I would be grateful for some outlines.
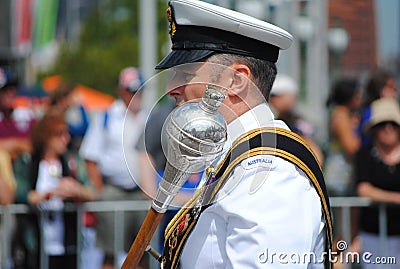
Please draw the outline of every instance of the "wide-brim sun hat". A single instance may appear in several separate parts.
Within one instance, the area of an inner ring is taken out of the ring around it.
[[[391,98],[382,98],[375,101],[371,103],[371,117],[367,122],[364,127],[364,132],[370,132],[373,127],[381,123],[388,122],[392,122],[400,126],[400,108],[398,103],[395,99]]]

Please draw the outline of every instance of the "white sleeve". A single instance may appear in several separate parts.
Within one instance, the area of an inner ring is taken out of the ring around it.
[[[314,247],[313,253],[315,253],[315,256],[321,260],[319,261],[322,261],[322,257],[325,257],[329,259],[332,259],[332,257],[327,255],[331,255],[330,253],[326,253],[325,245],[326,245],[325,241],[326,235],[326,227],[325,222],[322,222],[320,228],[320,232],[316,240]],[[324,269],[325,267],[323,262],[315,262],[310,264],[308,268],[309,269]]]
[[[99,111],[93,118],[89,125],[89,127],[82,141],[79,152],[80,155],[83,159],[98,162],[100,158],[103,151],[104,138],[105,134],[104,120],[105,114]]]

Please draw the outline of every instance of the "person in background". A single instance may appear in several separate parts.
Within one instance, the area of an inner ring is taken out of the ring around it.
[[[88,114],[85,108],[82,104],[79,96],[74,90],[76,89],[76,85],[62,80],[59,85],[50,94],[50,104],[47,110],[50,113],[59,113],[64,115],[70,137],[68,145],[68,151],[65,157],[67,159],[72,171],[72,176],[79,178],[84,178],[88,177],[87,174],[86,164],[79,154],[80,145],[89,125],[89,119]],[[101,260],[102,260],[102,252],[95,246],[96,236],[96,232],[93,227],[96,219],[95,213],[91,212],[84,212],[85,227],[82,231],[84,242],[84,247],[81,253],[81,266],[88,269],[93,268],[98,268]]]
[[[64,114],[53,111],[48,111],[33,127],[31,135],[33,149],[31,163],[30,181],[31,189],[27,195],[29,204],[38,208],[41,213],[37,224],[31,223],[42,235],[37,241],[38,242],[42,237],[43,241],[45,254],[49,257],[49,268],[76,268],[77,262],[77,233],[76,226],[77,220],[76,213],[72,212],[64,212],[65,203],[70,202],[75,203],[93,200],[96,198],[95,193],[93,188],[81,179],[74,178],[66,155],[70,136],[68,132],[68,127],[65,121]],[[21,233],[27,235],[26,231],[20,230]]]
[[[85,109],[81,103],[78,96],[74,93],[75,85],[67,82],[61,82],[59,86],[50,94],[50,105],[49,110],[55,110],[61,113],[64,113],[68,127],[69,133],[71,137],[69,148],[74,151],[78,151],[80,146],[81,141],[87,130],[89,123],[88,115]]]
[[[22,184],[18,181],[19,171],[15,165],[21,157],[29,156],[32,148],[29,136],[30,131],[36,119],[34,113],[30,109],[21,107],[15,108],[14,103],[16,99],[20,82],[16,74],[9,69],[4,67],[0,67],[0,201],[3,206],[11,203],[15,203],[18,198]],[[24,166],[25,171],[29,170],[29,161]],[[25,188],[23,196],[26,196],[27,191]]]
[[[371,142],[369,137],[364,132],[364,126],[371,116],[371,108],[370,106],[372,102],[380,98],[392,98],[396,100],[398,96],[398,92],[395,78],[394,74],[386,70],[382,69],[377,69],[371,76],[367,83],[365,91],[362,99],[361,112],[361,117],[359,126],[358,131],[361,138],[361,144],[365,145]]]
[[[10,204],[14,202],[14,199],[16,187],[16,181],[14,176],[11,157],[8,151],[6,151],[2,149],[0,149],[0,205],[4,206]]]
[[[328,124],[329,138],[327,152],[323,169],[328,190],[330,196],[347,196],[355,194],[355,186],[353,175],[353,166],[354,156],[360,146],[360,138],[357,133],[357,128],[359,121],[358,111],[361,101],[361,91],[356,79],[350,78],[342,78],[334,83],[329,94],[326,104],[330,111]],[[352,240],[349,246],[349,251],[359,252],[359,246],[357,221],[358,209],[353,207],[351,214],[351,234]],[[333,213],[335,220],[335,240],[341,240],[343,229],[341,225],[341,209],[334,208]],[[340,263],[335,266],[340,266]]]
[[[0,141],[1,161],[2,179],[9,183],[1,189],[7,197],[7,203],[20,201],[20,192],[24,197],[27,190],[22,182],[18,182],[20,177],[28,175],[25,168],[30,162],[23,162],[22,159],[29,159],[32,147],[29,135],[33,125],[36,120],[35,115],[31,109],[23,107],[14,108],[14,103],[17,96],[19,81],[16,75],[7,68],[0,67]]]
[[[270,102],[271,108],[274,113],[274,115],[278,117],[281,114],[288,111],[292,111],[296,107],[298,100],[298,95],[299,89],[296,82],[293,78],[288,75],[284,74],[277,74],[276,78],[273,84],[270,95]]]
[[[146,118],[142,108],[142,91],[139,91],[143,82],[139,70],[134,67],[126,67],[120,73],[117,86],[117,93],[119,97],[109,108],[105,113],[100,113],[90,122],[89,127],[82,141],[79,153],[86,163],[89,176],[99,195],[99,200],[104,201],[139,200],[147,199],[145,195],[138,186],[140,181],[137,153],[135,146],[143,129]],[[124,231],[124,249],[120,250],[119,257],[114,257],[114,212],[97,213],[96,227],[97,233],[97,246],[105,252],[103,268],[114,268],[114,264],[122,262],[134,237],[139,229],[145,216],[145,212],[132,212],[125,214]]]
[[[0,68],[0,149],[8,151],[12,158],[16,158],[22,153],[31,151],[31,146],[29,137],[29,133],[35,121],[34,112],[26,108],[22,108],[14,109],[14,101],[17,95],[18,81],[16,75],[6,68]]]
[[[158,177],[162,177],[166,162],[166,157],[163,150],[161,142],[162,127],[163,127],[165,121],[170,113],[175,107],[173,100],[167,96],[160,100],[152,110],[149,116],[136,145],[136,148],[138,152],[138,158],[141,169],[140,170],[140,178],[142,178],[141,187],[148,197],[154,197],[157,187]]]
[[[31,151],[31,145],[29,137],[29,133],[35,121],[35,115],[29,108],[14,108],[14,103],[17,93],[19,85],[19,81],[16,74],[9,69],[4,67],[0,67],[0,205],[7,205],[15,202],[18,196],[18,189],[21,185],[18,181],[18,171],[13,163],[22,156],[29,155]]]
[[[368,252],[372,253],[371,261],[376,257],[395,257],[397,261],[400,260],[400,163],[400,109],[398,103],[392,98],[381,98],[372,102],[370,108],[371,112],[369,120],[364,124],[364,131],[371,139],[372,143],[364,146],[357,152],[355,159],[355,175],[357,183],[357,192],[359,196],[369,198],[375,202],[391,203],[387,207],[387,233],[388,237],[384,247],[387,252],[382,252],[379,231],[380,227],[379,223],[379,208],[376,206],[361,208],[359,223],[362,253]],[[369,264],[363,264],[361,268],[383,268],[378,264],[371,263]],[[399,268],[394,264],[391,265],[386,264],[384,268]]]
[[[277,75],[271,90],[270,99],[269,103],[276,118],[284,121],[292,131],[300,135],[305,140],[315,153],[321,165],[323,165],[324,157],[319,145],[313,140],[313,126],[308,122],[295,110],[298,102],[298,94],[299,90],[297,85],[293,78],[285,74],[277,74]]]
[[[15,195],[16,187],[16,181],[14,176],[11,157],[8,151],[0,149],[0,206],[5,206],[13,203]],[[3,230],[3,217],[4,216],[0,215],[0,229]],[[8,236],[4,233],[0,235],[0,241],[7,240],[2,236]],[[0,253],[3,253],[2,247],[0,245]]]
[[[354,183],[352,180],[352,164],[354,156],[360,146],[360,138],[357,132],[359,121],[358,111],[360,106],[361,98],[361,92],[356,80],[351,78],[344,78],[335,82],[332,87],[326,104],[330,111],[329,122],[329,146],[324,167],[326,183],[331,195],[341,196],[344,195],[350,195],[354,190]]]

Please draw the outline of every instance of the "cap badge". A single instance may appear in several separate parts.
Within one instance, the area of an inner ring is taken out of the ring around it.
[[[176,25],[173,18],[173,11],[170,5],[167,9],[166,14],[167,12],[167,17],[170,24],[169,28],[169,32],[171,39],[174,37],[176,30]]]

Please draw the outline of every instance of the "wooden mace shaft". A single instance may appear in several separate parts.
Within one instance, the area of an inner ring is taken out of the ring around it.
[[[152,208],[150,208],[142,225],[132,245],[131,246],[126,258],[121,268],[122,269],[135,269],[137,268],[142,257],[156,230],[164,214],[165,213],[160,213],[156,211]]]

